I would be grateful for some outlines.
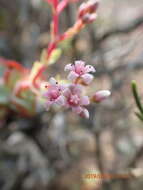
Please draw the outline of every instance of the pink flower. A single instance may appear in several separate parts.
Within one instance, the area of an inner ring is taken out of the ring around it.
[[[84,117],[88,118],[89,116],[88,110],[83,106],[86,106],[90,104],[88,96],[83,96],[82,93],[82,89],[81,85],[75,84],[71,84],[70,86],[63,91],[63,95],[64,95],[66,99],[66,104],[64,105],[68,108],[72,108],[72,111]]]
[[[95,70],[93,66],[89,65],[86,65],[85,67],[85,62],[81,61],[75,61],[75,64],[69,64],[65,66],[65,71],[70,71],[69,76],[68,74],[68,79],[72,81],[72,82],[76,82],[77,79],[81,78],[84,83],[88,85],[93,79],[93,75],[89,74],[91,72],[95,72]]]
[[[100,102],[108,98],[111,94],[112,93],[108,90],[102,90],[97,92],[93,95],[92,100],[95,102]]]
[[[46,105],[48,111],[49,107],[53,105],[53,104],[64,105],[65,101],[64,96],[62,94],[63,89],[64,91],[64,86],[59,84],[58,83],[54,78],[50,78],[49,83],[50,84],[46,87],[48,88],[46,94],[45,92],[44,96],[47,100]]]

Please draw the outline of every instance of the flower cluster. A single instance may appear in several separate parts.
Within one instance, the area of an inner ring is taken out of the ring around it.
[[[46,87],[46,93],[45,91],[44,96],[46,99],[46,105],[47,111],[53,105],[58,105],[62,106],[66,108],[71,108],[74,113],[78,114],[83,117],[88,118],[89,118],[89,113],[86,107],[92,102],[100,102],[110,96],[110,91],[106,90],[99,91],[89,97],[88,95],[85,95],[85,87],[91,83],[94,77],[89,73],[94,73],[95,71],[94,67],[90,65],[85,65],[84,61],[75,61],[75,63],[73,64],[69,64],[65,66],[65,71],[70,71],[67,78],[68,78],[69,83],[63,84],[59,84],[59,82],[54,78],[50,78],[48,85],[44,86]]]

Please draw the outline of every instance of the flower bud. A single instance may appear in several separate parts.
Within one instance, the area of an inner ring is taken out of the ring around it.
[[[89,113],[87,109],[83,109],[83,111],[79,114],[81,117],[89,119]]]
[[[79,6],[78,18],[79,18],[83,19],[81,18],[87,14],[90,14],[95,13],[97,9],[99,4],[99,0],[90,0],[86,3],[82,3],[80,7]]]
[[[98,103],[108,98],[111,94],[112,93],[108,90],[102,90],[97,92],[93,95],[92,100],[93,102],[97,102]]]
[[[87,14],[83,16],[82,21],[84,24],[88,24],[94,21],[95,21],[95,20],[97,16],[97,14]]]

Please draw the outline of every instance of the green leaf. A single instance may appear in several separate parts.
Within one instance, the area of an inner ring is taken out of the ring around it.
[[[72,45],[72,43],[73,37],[71,38],[67,38],[69,39],[63,40],[62,43],[61,41],[59,45],[64,51],[68,51],[69,49]]]
[[[36,109],[35,111],[35,105],[34,101],[31,102],[26,99],[19,98],[15,97],[13,97],[13,102],[16,102],[16,104],[23,108],[25,110],[26,110],[27,115],[31,115],[35,113]],[[16,109],[18,108],[17,107],[14,103],[13,105],[12,103],[11,108],[17,111],[20,111]]]
[[[58,48],[54,50],[51,55],[49,60],[49,64],[53,64],[56,63],[56,62],[60,57],[62,53],[62,50],[59,48]]]
[[[10,93],[9,89],[4,86],[0,86],[0,105],[7,105],[9,103],[9,99]]]
[[[12,97],[13,102],[17,103],[15,104],[18,105],[23,108],[28,115],[32,115],[31,114],[33,115],[36,111],[36,105],[35,100],[36,102],[35,95],[32,91],[31,92],[28,88],[27,90],[23,90],[20,95],[22,97],[15,97],[17,96]],[[19,111],[17,107],[18,106],[11,105],[11,108],[15,110]]]
[[[8,81],[8,84],[7,84],[9,88],[13,88],[18,80],[19,80],[22,74],[23,73],[21,73],[18,71],[14,69],[13,69],[10,74]]]

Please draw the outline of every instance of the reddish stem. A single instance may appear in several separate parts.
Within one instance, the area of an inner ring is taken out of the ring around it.
[[[49,58],[52,52],[56,47],[57,46],[57,42],[51,42],[48,47],[47,54],[47,60]]]
[[[53,37],[56,38],[56,36],[57,36],[59,31],[57,30],[59,30],[58,27],[58,15],[56,10],[53,16]]]
[[[65,9],[69,2],[69,0],[62,0],[58,5],[57,10],[58,15],[59,14]]]
[[[53,19],[52,24],[51,33],[53,36],[53,37],[47,49],[47,61],[50,58],[51,54],[53,51],[57,46],[57,44],[63,40],[67,39],[69,37],[73,36],[74,34],[75,33],[83,27],[83,24],[80,19],[76,24],[67,31],[61,35],[59,35],[59,30],[59,15],[68,4],[69,2],[69,0],[62,0],[59,4],[59,0],[52,0],[54,1],[46,0],[51,3],[53,7]],[[37,86],[36,84],[36,80],[40,77],[43,72],[45,71],[46,67],[44,64],[39,70],[33,81],[35,87]]]
[[[52,40],[56,38],[58,36],[58,32],[59,28],[58,29],[59,25],[58,27],[59,23],[59,22],[57,10],[58,4],[58,0],[54,0],[53,3],[53,16],[52,27],[52,31],[51,32],[53,36],[53,39]]]
[[[45,70],[46,70],[46,66],[45,65],[41,65],[43,66],[39,69],[37,74],[36,75],[33,80],[33,84],[35,88],[39,88],[39,85],[37,83],[37,79],[40,78],[40,77]]]

